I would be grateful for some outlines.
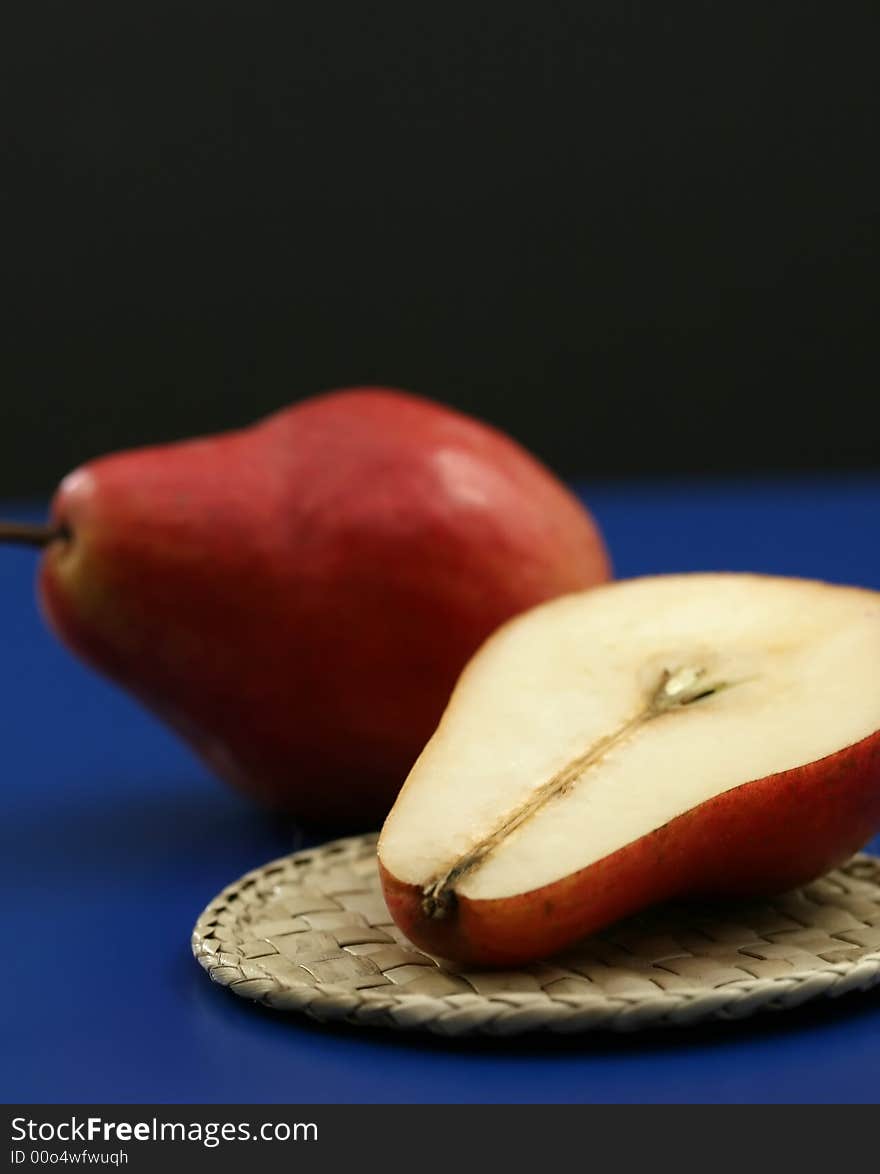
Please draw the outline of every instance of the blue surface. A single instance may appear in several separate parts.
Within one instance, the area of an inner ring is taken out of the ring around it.
[[[880,1083],[880,994],[859,995],[780,1016],[679,1033],[539,1042],[455,1043],[319,1026],[259,1010],[212,986],[189,955],[188,938],[194,919],[210,898],[237,875],[290,848],[293,830],[269,819],[210,780],[176,741],[131,701],[73,661],[44,630],[32,602],[34,555],[26,551],[0,550],[0,645],[2,649],[2,892],[3,998],[0,1007],[0,1095],[5,1101],[152,1102],[433,1102],[875,1101]],[[607,534],[619,575],[693,569],[753,569],[880,586],[880,479],[592,487],[587,495]]]

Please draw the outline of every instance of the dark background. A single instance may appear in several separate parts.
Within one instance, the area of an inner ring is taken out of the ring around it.
[[[323,388],[369,381],[406,386],[476,412],[510,430],[568,476],[867,467],[877,460],[871,409],[877,395],[878,15],[873,3],[629,3],[619,0],[481,5],[318,3],[162,5],[33,1],[5,18],[0,110],[3,132],[0,399],[0,493],[44,493],[72,465],[103,450],[229,427]]]

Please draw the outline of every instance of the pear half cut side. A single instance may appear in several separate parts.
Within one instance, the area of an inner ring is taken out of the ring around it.
[[[385,897],[394,919],[412,941],[436,956],[479,965],[516,965],[546,956],[624,916],[671,897],[742,897],[778,892],[809,880],[849,856],[880,827],[880,593],[805,580],[741,574],[690,574],[633,579],[567,596],[537,607],[503,626],[479,650],[461,676],[438,728],[417,761],[382,830],[378,852]]]

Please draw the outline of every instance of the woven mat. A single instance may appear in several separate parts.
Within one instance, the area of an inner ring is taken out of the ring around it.
[[[834,997],[880,983],[880,859],[862,854],[808,886],[766,902],[720,906],[690,905],[665,906],[622,922],[550,960],[510,972],[477,972],[440,964],[411,945],[392,922],[383,900],[376,868],[375,835],[345,839],[285,857],[246,875],[221,893],[198,919],[192,938],[193,953],[215,982],[228,986],[236,994],[281,1010],[304,1011],[316,1019],[401,1029],[424,1029],[450,1037],[471,1034],[509,1035],[538,1030],[567,1033],[601,1029],[623,1030],[689,1024],[708,1019],[741,1019],[760,1010],[782,1010],[819,997]]]

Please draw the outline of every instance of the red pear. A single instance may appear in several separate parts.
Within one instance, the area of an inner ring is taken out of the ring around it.
[[[63,480],[52,506],[53,533],[40,570],[40,592],[47,617],[67,646],[126,687],[186,737],[216,772],[266,803],[309,818],[361,821],[383,817],[413,761],[437,723],[455,679],[474,649],[503,621],[538,602],[603,581],[610,571],[597,526],[575,498],[535,459],[503,434],[458,412],[401,392],[356,388],[307,400],[242,431],[108,456],[84,465]]]
[[[418,945],[437,955],[476,965],[514,965],[541,958],[648,905],[677,897],[738,897],[777,893],[811,879],[848,857],[880,828],[880,593],[799,580],[746,575],[706,574],[647,578],[614,584],[538,606],[498,630],[466,667],[439,727],[413,769],[383,829],[378,852],[388,908],[401,928]]]

